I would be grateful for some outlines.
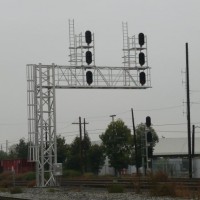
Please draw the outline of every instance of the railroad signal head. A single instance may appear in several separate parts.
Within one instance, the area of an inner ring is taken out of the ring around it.
[[[140,84],[143,85],[146,83],[146,76],[145,72],[140,72],[139,77]]]
[[[89,86],[90,85],[91,85],[93,81],[93,73],[91,71],[87,71],[86,74],[86,80]]]
[[[142,67],[145,63],[145,54],[142,52],[140,52],[139,55],[139,63]]]
[[[139,41],[138,41],[141,48],[143,46],[145,42],[144,38],[144,34],[143,33],[139,33],[138,38]]]
[[[146,118],[146,126],[149,127],[151,126],[151,119],[148,115]]]
[[[86,59],[86,62],[89,66],[92,62],[92,55],[91,51],[87,51],[85,55]]]
[[[92,37],[91,30],[90,32],[89,30],[85,32],[85,40],[88,45],[92,42]]]
[[[148,143],[152,143],[152,134],[153,133],[149,132],[147,134],[147,141]]]
[[[152,158],[153,156],[153,147],[149,146],[148,149],[148,158]]]

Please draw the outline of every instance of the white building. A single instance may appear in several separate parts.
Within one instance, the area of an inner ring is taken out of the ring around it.
[[[153,172],[159,171],[160,170],[166,172],[169,176],[174,177],[188,177],[188,139],[186,138],[160,138],[159,141],[154,148],[152,163],[152,168]],[[195,138],[194,153],[194,155],[192,155],[192,177],[195,178],[200,178],[200,138]],[[114,169],[111,167],[109,167],[109,162],[107,158],[106,157],[105,163],[101,170],[100,171],[100,175],[108,175],[106,174],[114,175]],[[129,166],[129,167],[126,172],[126,173],[131,174],[136,172],[135,166]],[[98,144],[100,145],[101,141],[98,141],[93,143]]]
[[[160,138],[154,149],[153,156],[152,168],[154,172],[160,170],[165,171],[169,176],[176,177],[188,177],[188,168],[189,164],[188,159],[188,139],[186,138]],[[194,155],[193,153],[192,157],[192,177],[195,178],[200,178],[200,138],[195,138],[195,140],[194,144],[190,146],[193,148],[194,145]]]

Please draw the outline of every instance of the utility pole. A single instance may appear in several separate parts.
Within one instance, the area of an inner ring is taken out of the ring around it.
[[[82,125],[83,123],[84,125],[84,140],[85,138],[86,130],[85,125],[90,123],[85,122],[85,118],[84,117],[84,121],[82,124],[81,119],[81,117],[79,117],[79,122],[77,123],[73,123],[71,124],[76,124],[77,125],[78,123],[79,127],[80,139],[80,163],[81,171],[82,175],[84,171],[83,162],[83,151],[84,153],[83,149],[84,150],[83,146],[83,142],[81,141],[83,141],[82,136]]]
[[[84,127],[84,138],[83,151],[84,164],[85,172],[87,172],[87,165],[86,152],[86,148],[85,144],[86,138],[86,124],[90,124],[87,122],[86,121],[84,117],[84,123],[83,121]]]
[[[8,140],[6,140],[6,152],[8,155]]]
[[[85,117],[84,119],[84,123],[83,121],[84,127],[84,138],[85,140],[86,132],[86,124],[90,124],[89,123],[85,121]]]
[[[133,108],[131,108],[132,117],[133,131],[134,140],[135,152],[135,156],[136,170],[138,176],[138,166],[137,151],[137,145],[136,132],[135,128],[134,117]]]
[[[192,125],[192,156],[194,159],[195,145],[195,125]]]
[[[82,128],[81,124],[82,126],[81,121],[81,117],[79,117],[79,123],[71,123],[74,124],[78,124],[79,126],[80,140],[80,145],[79,143],[80,151],[80,164],[81,172],[83,175],[83,156],[82,141]]]
[[[187,101],[187,121],[188,137],[188,152],[189,168],[189,178],[192,178],[192,165],[191,148],[191,130],[190,113],[190,95],[189,90],[190,92],[189,81],[189,64],[188,47],[188,43],[186,43],[186,71],[186,85]]]

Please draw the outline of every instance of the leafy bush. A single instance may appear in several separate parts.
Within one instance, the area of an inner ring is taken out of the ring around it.
[[[36,180],[32,180],[28,182],[27,185],[28,188],[31,188],[36,186]]]
[[[165,172],[159,171],[157,173],[153,174],[149,174],[149,183],[151,183],[150,194],[154,196],[170,196],[174,197],[175,195],[176,185],[171,183],[167,183],[168,179],[168,175]]]
[[[85,173],[84,172],[83,177],[87,179],[88,178],[96,178],[96,177],[93,173],[87,172],[88,173]]]
[[[10,189],[10,193],[12,194],[16,194],[21,193],[23,192],[21,188],[19,187],[14,187]]]
[[[173,184],[165,183],[161,183],[163,184],[156,184],[155,187],[154,185],[150,191],[151,195],[156,196],[170,196],[174,197],[175,196],[175,192],[176,188]]]
[[[66,170],[63,172],[63,176],[64,178],[71,177],[77,177],[81,176],[81,172],[74,170]]]
[[[149,176],[152,182],[153,181],[157,182],[162,181],[168,181],[168,176],[165,172],[161,171],[159,171],[154,174],[149,174]]]
[[[36,178],[36,173],[34,172],[28,172],[30,173],[26,173],[25,178],[25,180],[30,181],[31,180],[35,180]]]
[[[119,184],[111,184],[113,185],[109,185],[107,188],[108,192],[111,193],[123,193],[124,191],[124,186]]]
[[[13,184],[11,180],[5,180],[7,179],[0,181],[0,187],[3,188],[7,188],[12,186]]]
[[[3,192],[1,193],[6,192],[9,190],[5,188],[0,188],[0,192]]]
[[[49,188],[48,191],[48,192],[53,193],[57,191],[53,188]]]

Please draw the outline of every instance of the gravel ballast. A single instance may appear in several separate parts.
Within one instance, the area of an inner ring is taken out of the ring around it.
[[[153,197],[149,195],[146,193],[141,194],[137,194],[133,192],[117,193],[108,193],[107,191],[103,190],[93,190],[75,189],[63,189],[65,188],[60,189],[56,188],[57,189],[41,188],[25,188],[27,189],[23,189],[23,193],[17,194],[11,194],[8,192],[0,192],[0,196],[13,197],[28,199],[35,200],[146,200],[160,200],[158,199],[167,200],[172,200],[177,199],[175,200],[180,200],[180,198],[160,197]]]

